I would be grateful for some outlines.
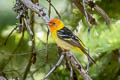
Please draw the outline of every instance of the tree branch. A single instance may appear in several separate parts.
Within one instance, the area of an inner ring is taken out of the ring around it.
[[[84,79],[85,80],[93,80],[91,78],[85,71],[82,67],[81,65],[75,56],[69,51],[70,52],[66,53],[66,55],[68,59],[71,63],[73,67],[75,67]]]
[[[101,15],[104,19],[108,25],[112,22],[111,21],[109,17],[105,11],[96,4],[91,0],[92,1],[85,0],[85,3],[88,4],[89,7],[92,8],[100,14],[101,14]],[[79,1],[82,2],[82,0]]]
[[[85,0],[85,3],[88,4],[89,7],[92,8],[100,14],[101,14],[102,18],[103,17],[107,24],[110,24],[111,22],[111,21],[108,15],[107,16],[107,12],[106,14],[105,11],[97,5],[91,0],[92,1]],[[82,0],[72,0],[74,3],[82,13],[83,14],[85,15],[83,7],[84,6],[80,3],[82,3]],[[89,21],[92,25],[96,24],[95,25],[97,24],[94,18],[87,12]]]
[[[82,4],[81,4],[79,0],[72,0],[73,2],[78,8],[85,17],[85,15],[84,8]],[[94,18],[86,11],[87,16],[88,14],[88,19],[91,24],[93,25],[97,25],[97,24]]]
[[[111,24],[111,21],[109,17],[104,11],[105,10],[101,9],[97,4],[94,8],[98,13],[100,13],[105,20],[108,25]]]
[[[40,6],[40,4],[36,3],[37,4],[33,4],[30,0],[21,0],[25,6],[33,11],[42,17],[46,24],[48,24],[49,20],[50,20],[47,14],[46,15],[46,11],[42,8],[44,7]]]
[[[91,1],[86,0],[86,2],[89,6],[90,7],[94,9],[100,14],[101,14],[101,15],[105,20],[108,25],[112,22],[111,21],[108,15],[107,16],[107,12],[106,14],[105,11],[96,4],[91,0]]]

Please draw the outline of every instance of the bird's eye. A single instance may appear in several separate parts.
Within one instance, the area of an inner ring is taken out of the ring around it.
[[[54,25],[57,23],[52,23]]]

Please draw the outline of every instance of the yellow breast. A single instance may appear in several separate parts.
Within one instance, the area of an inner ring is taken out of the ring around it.
[[[68,50],[74,49],[74,47],[63,40],[62,40],[59,38],[58,37],[56,32],[52,32],[52,36],[57,45],[62,48]]]

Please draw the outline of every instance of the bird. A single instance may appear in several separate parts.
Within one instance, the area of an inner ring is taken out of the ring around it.
[[[62,20],[55,18],[56,19],[51,19],[48,24],[51,34],[53,39],[59,47],[63,48],[64,50],[68,50],[69,51],[75,49],[73,50],[77,50],[81,53],[84,53],[91,61],[91,62],[95,63],[95,62],[90,56],[88,53],[88,51],[85,46],[83,42],[74,34],[71,30],[64,26],[64,22],[63,24]]]

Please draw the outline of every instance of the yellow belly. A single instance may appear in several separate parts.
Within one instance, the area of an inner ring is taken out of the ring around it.
[[[56,33],[55,32],[53,36],[53,33],[52,36],[58,46],[64,49],[69,50],[74,49],[74,47],[68,43],[63,40],[59,39]]]
[[[66,42],[58,38],[56,40],[57,45],[62,48],[68,50],[74,50],[72,49],[80,51],[80,53],[83,53],[83,51],[81,51],[81,49],[77,47],[73,46]]]
[[[58,38],[57,37],[56,42],[58,46],[67,50],[75,49],[74,48],[74,47],[63,40],[62,40]]]

